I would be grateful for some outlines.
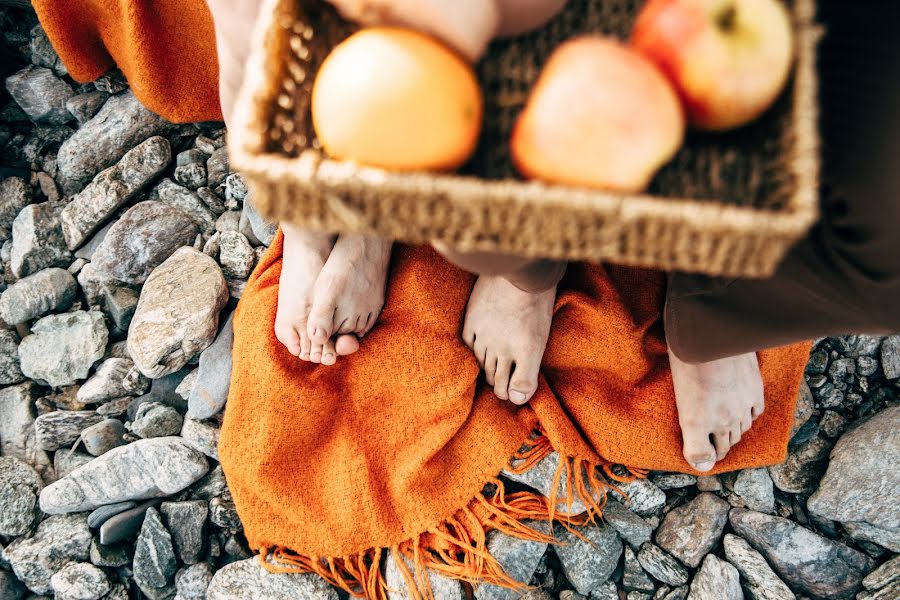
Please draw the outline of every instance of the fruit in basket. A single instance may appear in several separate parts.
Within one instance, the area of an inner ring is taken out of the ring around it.
[[[475,149],[482,122],[482,100],[480,88],[471,67],[459,56],[428,35],[410,30],[395,28],[371,28],[359,31],[336,46],[323,62],[314,83],[311,104],[312,121],[317,137],[325,150],[332,158],[395,170],[452,170],[463,164]]]
[[[703,130],[725,130],[740,126],[756,118],[772,104],[786,84],[793,57],[793,38],[789,14],[779,0],[649,0],[638,16],[631,35],[632,45],[658,64],[675,85],[682,99],[691,125]]]
[[[640,191],[646,187],[657,170],[674,156],[683,141],[685,125],[681,107],[672,86],[653,63],[632,49],[612,39],[598,36],[582,36],[561,44],[549,58],[514,128],[511,143],[513,161],[524,176],[555,183],[630,192]]]
[[[499,11],[499,22],[498,35],[502,37],[514,36],[529,32],[542,26],[558,13],[560,12],[566,3],[566,0],[495,0]]]
[[[344,17],[366,26],[396,26],[407,27],[429,33],[455,49],[471,62],[476,61],[483,53],[498,27],[498,8],[493,0],[329,0]]]

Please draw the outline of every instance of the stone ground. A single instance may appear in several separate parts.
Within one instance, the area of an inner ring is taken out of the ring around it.
[[[241,176],[230,173],[221,123],[174,126],[143,109],[116,74],[82,86],[70,80],[31,13],[0,8],[5,53],[0,65],[6,88],[0,94],[0,547],[0,598],[118,599],[127,598],[294,598],[315,600],[345,597],[313,576],[267,576],[251,558],[215,451],[230,365],[230,315],[252,268],[274,231],[252,211]],[[631,500],[607,504],[604,527],[583,530],[587,542],[560,529],[555,533],[569,544],[553,548],[492,534],[489,547],[513,575],[536,586],[524,598],[667,600],[829,598],[900,599],[900,337],[851,336],[818,340],[810,358],[788,458],[784,465],[707,478],[658,472],[625,488]],[[519,482],[547,492],[559,457],[553,455]],[[433,577],[438,599],[457,599],[465,592],[458,583]],[[519,594],[484,586],[473,591],[478,600],[516,598]],[[392,558],[385,566],[388,580],[397,583],[399,570]]]

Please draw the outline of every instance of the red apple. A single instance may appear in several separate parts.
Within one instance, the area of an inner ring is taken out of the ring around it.
[[[672,86],[654,64],[634,50],[614,40],[597,36],[582,36],[563,43],[550,56],[514,128],[511,141],[511,155],[519,171],[525,176],[555,183],[631,192],[643,190],[658,169],[672,158],[682,143],[685,125],[681,107]]]
[[[740,126],[756,118],[770,106],[783,88],[788,78],[793,56],[793,39],[789,15],[779,0],[648,0],[637,18],[631,37],[631,44],[657,64],[673,82],[683,102],[691,125],[703,130],[725,130]]]

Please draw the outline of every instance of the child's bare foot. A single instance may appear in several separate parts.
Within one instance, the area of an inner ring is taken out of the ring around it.
[[[283,228],[284,236],[283,265],[279,285],[279,295],[274,329],[277,339],[294,355],[304,360],[329,365],[334,364],[337,356],[350,354],[358,350],[358,341],[352,336],[341,336],[336,340],[328,339],[323,343],[312,344],[307,333],[307,323],[312,305],[313,287],[330,253],[335,241],[333,236],[303,231],[285,224]]]
[[[683,453],[686,460],[698,471],[710,471],[718,460],[722,460],[764,410],[763,384],[756,354],[751,353],[705,363],[691,364],[681,361],[669,350],[669,356],[684,447]]]
[[[539,293],[527,293],[500,276],[479,276],[469,299],[463,329],[463,340],[472,351],[498,397],[521,405],[529,401],[537,389],[539,371],[549,335],[557,287]]]
[[[307,334],[312,343],[325,346],[330,338],[339,334],[353,334],[360,337],[366,334],[374,325],[384,305],[387,274],[392,242],[375,237],[358,235],[340,235],[314,284],[307,328]]]

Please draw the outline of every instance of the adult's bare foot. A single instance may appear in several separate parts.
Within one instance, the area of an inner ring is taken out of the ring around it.
[[[353,336],[341,336],[335,340],[329,338],[323,343],[313,343],[307,333],[307,323],[313,301],[313,290],[315,282],[322,270],[335,242],[334,236],[303,231],[285,224],[282,229],[284,233],[283,264],[280,278],[278,303],[274,328],[277,339],[294,355],[306,361],[330,365],[335,363],[337,356],[350,354],[358,350],[358,341]]]
[[[716,462],[722,460],[764,410],[764,398],[763,383],[756,354],[750,353],[703,363],[692,364],[682,361],[669,350],[669,356],[684,447],[683,454],[688,463],[698,471],[704,472],[712,469]]]
[[[556,286],[543,292],[531,293],[521,290],[502,277],[496,276],[479,276],[470,296],[463,328],[463,340],[474,353],[478,363],[485,372],[487,381],[499,398],[521,404],[528,402],[537,390],[539,371],[549,335],[556,292]]]
[[[307,326],[307,334],[312,343],[325,346],[334,335],[352,334],[358,337],[365,335],[375,324],[384,304],[387,274],[391,251],[392,242],[378,237],[346,234],[339,237],[318,276],[313,287],[312,301]]]

